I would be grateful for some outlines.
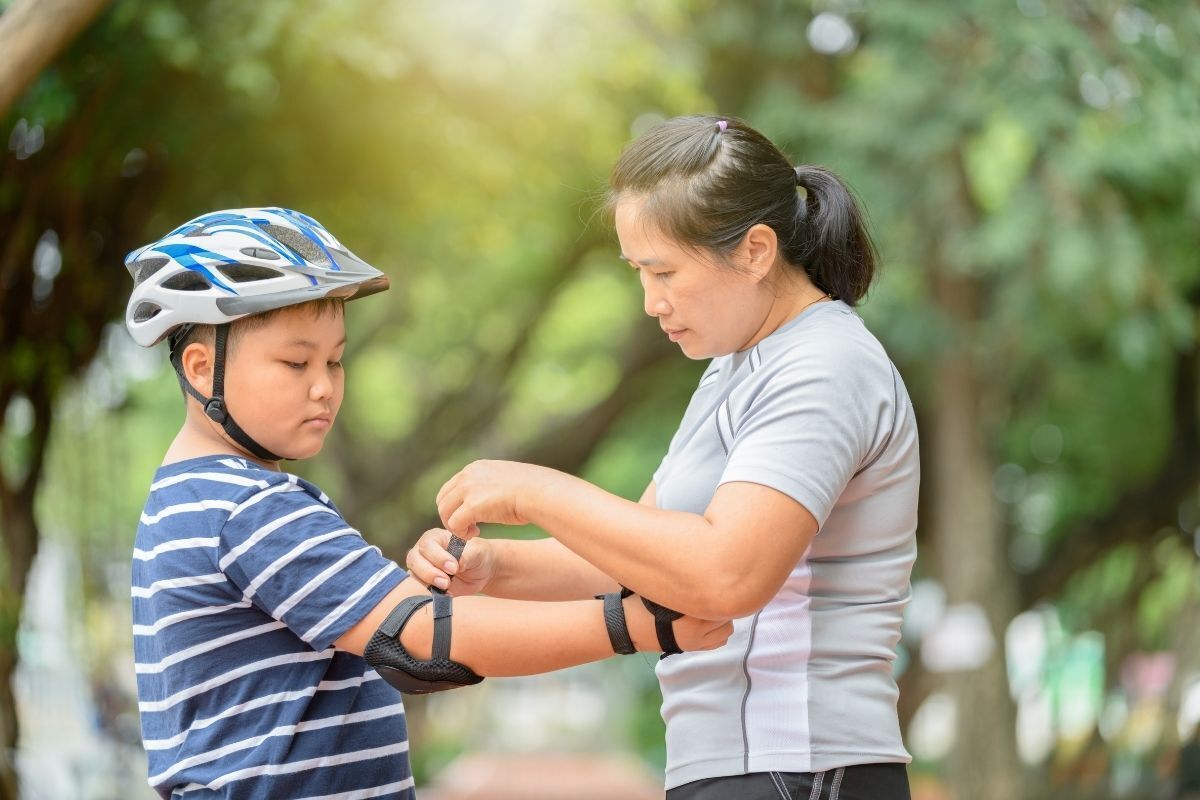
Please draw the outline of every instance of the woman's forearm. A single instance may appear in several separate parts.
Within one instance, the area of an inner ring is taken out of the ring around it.
[[[724,582],[730,563],[727,547],[708,520],[697,514],[657,509],[620,498],[582,480],[560,472],[550,470],[536,491],[521,499],[520,514],[550,534],[584,560],[636,592],[683,613],[708,618],[722,618],[726,615],[725,594],[729,591]]]
[[[523,600],[554,601],[585,600],[617,589],[617,582],[553,538],[530,541],[499,539],[488,539],[486,545],[494,550],[495,572],[484,590],[485,594],[493,597]]]

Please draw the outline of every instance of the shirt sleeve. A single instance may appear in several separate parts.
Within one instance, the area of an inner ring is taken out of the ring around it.
[[[405,572],[353,529],[335,509],[290,480],[263,489],[239,504],[231,513],[222,530],[219,542],[219,567],[243,593],[243,597],[287,627],[316,650],[324,650],[361,619],[407,576]]]
[[[774,488],[802,504],[823,527],[835,504],[864,459],[871,434],[866,416],[861,411],[862,394],[852,374],[835,358],[807,358],[790,364],[787,369],[769,377],[739,418],[731,418],[733,434],[726,464],[719,483],[750,482]]]

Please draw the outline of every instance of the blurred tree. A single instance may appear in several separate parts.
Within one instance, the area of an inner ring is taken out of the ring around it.
[[[12,130],[0,166],[0,426],[0,440],[8,444],[0,461],[0,555],[5,577],[0,596],[0,798],[16,797],[17,786],[11,759],[19,733],[10,680],[17,660],[16,637],[28,572],[37,550],[38,526],[34,512],[58,393],[65,381],[93,358],[99,331],[120,307],[108,274],[96,265],[120,260],[140,230],[159,181],[158,165],[143,153],[135,163],[110,153],[126,141],[119,124],[103,124],[114,109],[112,75],[98,73],[91,57],[54,67],[17,107],[4,130]],[[0,18],[0,49],[6,58],[0,89],[0,120],[18,92],[106,3],[24,3],[13,4]],[[74,86],[62,81],[63,74],[75,76]]]
[[[0,73],[0,119],[5,116],[15,101],[48,63],[88,25],[111,0],[18,0],[0,12],[0,52],[5,53],[5,70]]]

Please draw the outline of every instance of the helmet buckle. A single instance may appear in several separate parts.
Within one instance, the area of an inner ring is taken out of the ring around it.
[[[214,397],[207,401],[204,410],[206,415],[215,422],[219,424],[223,424],[227,417],[226,411],[224,407],[223,399],[219,397]]]

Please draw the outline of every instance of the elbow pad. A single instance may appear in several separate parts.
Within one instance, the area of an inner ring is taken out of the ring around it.
[[[480,683],[484,679],[464,665],[450,659],[452,616],[452,596],[434,591],[430,596],[415,596],[406,598],[397,605],[369,641],[364,654],[365,660],[391,685],[405,694],[426,694]],[[411,656],[400,641],[400,635],[415,612],[429,602],[433,603],[434,622],[432,656],[429,660],[420,660]]]

